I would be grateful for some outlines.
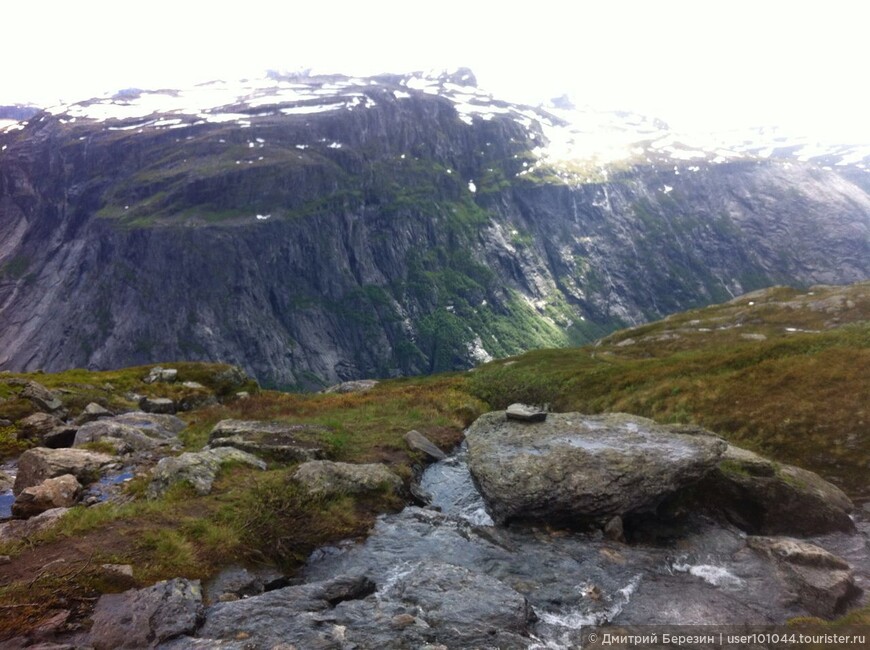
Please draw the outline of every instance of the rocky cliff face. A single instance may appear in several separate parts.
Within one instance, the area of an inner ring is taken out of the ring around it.
[[[309,387],[352,378],[445,370],[535,347],[584,342],[614,329],[773,284],[847,283],[870,277],[870,196],[854,179],[868,174],[861,168],[824,169],[814,164],[744,156],[656,154],[613,165],[554,165],[545,145],[558,116],[486,97],[464,70],[451,77],[272,78],[233,92],[218,83],[183,92],[137,92],[50,110],[0,132],[0,368],[20,370],[118,366],[171,359],[220,360],[240,365],[268,385]]]

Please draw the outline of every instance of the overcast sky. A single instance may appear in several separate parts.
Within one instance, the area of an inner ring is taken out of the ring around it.
[[[184,0],[148,0],[134,3],[123,0],[43,0],[37,3],[14,2],[0,4],[0,103],[73,101],[126,87],[157,88],[210,80],[259,76],[267,69],[311,68],[356,74],[463,66],[472,67],[482,87],[506,98],[535,102],[568,92],[579,104],[639,111],[659,116],[678,128],[708,130],[771,123],[807,133],[856,142],[870,142],[868,69],[870,65],[870,3],[862,1],[695,0],[486,2],[473,0],[331,2],[327,0],[207,2]]]

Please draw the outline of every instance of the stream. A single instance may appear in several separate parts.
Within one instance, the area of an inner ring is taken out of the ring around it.
[[[432,497],[430,508],[410,506],[397,514],[381,516],[368,540],[319,549],[311,556],[301,576],[307,581],[326,580],[342,574],[367,574],[378,586],[377,599],[389,601],[393,589],[402,578],[425,564],[446,563],[494,578],[519,592],[529,601],[537,617],[528,647],[554,649],[578,647],[582,628],[601,624],[640,625],[782,624],[790,617],[806,614],[777,577],[777,568],[769,559],[746,547],[746,533],[698,517],[685,535],[669,545],[629,545],[605,539],[601,533],[576,533],[542,527],[509,528],[495,527],[471,479],[464,445],[452,456],[427,468],[419,486]],[[858,535],[833,534],[807,539],[846,559],[854,567],[858,586],[870,591],[870,527],[864,515],[859,514]]]

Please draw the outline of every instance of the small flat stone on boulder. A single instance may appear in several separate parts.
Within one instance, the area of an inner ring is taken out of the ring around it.
[[[200,496],[209,494],[222,465],[232,462],[247,464],[262,470],[266,469],[266,463],[249,453],[230,447],[221,447],[200,452],[187,452],[175,457],[167,457],[160,460],[155,468],[148,489],[148,498],[156,498],[164,494],[170,486],[183,481],[189,483]]]
[[[538,407],[519,403],[515,403],[508,406],[505,412],[508,419],[526,422],[542,422],[546,420],[547,416],[547,411]]]
[[[40,484],[46,479],[53,478],[66,474],[73,474],[84,486],[97,479],[101,470],[115,462],[115,457],[106,454],[80,449],[52,449],[41,447],[25,450],[19,459],[19,464],[13,491],[16,495],[26,488]]]
[[[77,501],[82,491],[82,486],[74,475],[66,474],[58,477],[47,479],[38,485],[23,489],[17,496],[12,506],[12,515],[21,518],[29,518],[51,509],[72,507]]]
[[[310,494],[320,496],[330,496],[340,494],[352,494],[375,491],[386,488],[396,492],[402,488],[402,480],[383,464],[353,464],[318,460],[302,463],[292,477],[304,486]]]
[[[402,437],[411,449],[422,452],[431,458],[437,461],[446,458],[446,454],[439,448],[421,433],[415,430],[411,430]]]
[[[669,495],[700,480],[715,467],[727,444],[708,432],[658,424],[649,419],[625,414],[585,415],[577,413],[551,413],[546,420],[533,427],[506,417],[503,411],[484,414],[469,427],[466,437],[469,455],[469,467],[495,519],[502,522],[514,519],[547,521],[561,525],[586,525],[609,520],[614,516],[651,511]]]
[[[212,448],[221,447],[232,447],[264,457],[280,461],[299,461],[314,460],[323,457],[322,439],[332,431],[325,426],[304,424],[289,424],[281,422],[266,421],[222,420],[216,424],[210,435],[209,444]]]
[[[203,611],[200,582],[177,578],[172,580],[157,583],[148,588],[131,590],[118,594],[105,594],[98,601],[92,617],[93,623],[90,632],[90,645],[97,650],[110,650],[151,648],[177,637],[193,632],[200,623]]]

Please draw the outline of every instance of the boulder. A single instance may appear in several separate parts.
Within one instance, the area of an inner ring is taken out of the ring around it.
[[[17,496],[12,506],[12,515],[21,518],[28,518],[52,509],[72,507],[77,502],[82,490],[82,486],[73,474],[66,474],[58,477],[47,479],[38,485],[23,489]]]
[[[411,449],[422,452],[431,458],[437,461],[446,458],[446,454],[423,435],[419,432],[415,430],[411,430],[405,434],[403,438]]]
[[[0,470],[0,493],[4,492],[11,489],[13,484],[14,480],[7,472]]]
[[[175,401],[169,398],[155,397],[146,397],[139,399],[139,408],[147,413],[164,414],[175,414],[177,411],[177,406]]]
[[[365,392],[371,390],[380,382],[372,379],[365,379],[363,380],[356,380],[343,382],[324,389],[321,392],[325,394],[338,393],[338,394],[360,392]]]
[[[101,470],[115,461],[114,457],[106,454],[79,449],[52,449],[41,447],[26,450],[20,457],[18,471],[13,489],[16,495],[26,488],[40,484],[46,479],[53,478],[66,474],[73,474],[84,486],[97,479]]]
[[[18,439],[36,440],[42,443],[44,436],[62,424],[61,420],[48,413],[39,412],[29,415],[18,422]]]
[[[507,418],[514,420],[526,422],[543,422],[547,416],[547,411],[538,407],[519,403],[515,403],[508,406],[505,412]]]
[[[496,520],[544,520],[561,524],[574,525],[608,521],[614,516],[653,510],[661,501],[681,488],[697,482],[715,467],[726,447],[725,441],[701,429],[658,424],[649,419],[625,414],[585,415],[577,413],[549,414],[546,421],[534,424],[509,420],[503,411],[483,415],[468,428],[467,437],[470,469]]]
[[[148,498],[158,498],[173,484],[184,481],[190,484],[199,495],[209,494],[214,481],[222,465],[232,462],[242,463],[261,469],[266,469],[266,464],[258,458],[246,452],[231,447],[224,447],[200,452],[187,452],[175,457],[167,457],[160,460],[155,468],[148,489]]]
[[[106,417],[111,417],[112,413],[101,405],[95,402],[89,403],[75,420],[76,424],[80,425]]]
[[[56,508],[44,512],[29,519],[25,520],[14,520],[3,523],[0,523],[0,542],[22,540],[49,529],[55,525],[66,513],[70,509],[66,508]]]
[[[148,375],[141,380],[145,383],[149,384],[157,382],[172,383],[176,381],[178,374],[177,369],[165,369],[159,366],[158,366],[151,369]]]
[[[851,568],[846,561],[813,544],[789,538],[763,537],[750,537],[747,541],[748,546],[761,554],[773,559],[779,571],[781,580],[792,589],[800,603],[814,616],[830,618],[844,613],[849,603],[863,592],[856,584]]]
[[[294,479],[303,485],[310,494],[320,496],[330,496],[340,494],[352,494],[376,491],[384,488],[397,492],[402,488],[402,480],[383,464],[352,464],[319,460],[302,463],[293,475]]]
[[[716,469],[692,491],[701,506],[720,515],[747,532],[766,535],[811,535],[835,531],[852,532],[856,528],[848,513],[853,509],[853,504],[843,492],[814,473],[800,468],[776,463],[744,449],[729,445]]]
[[[20,394],[20,397],[28,399],[41,411],[63,417],[65,416],[67,412],[62,403],[55,394],[40,384],[34,381],[27,381],[23,390]]]
[[[164,642],[193,632],[200,623],[203,610],[200,582],[177,578],[172,580],[157,583],[144,589],[134,589],[118,594],[105,594],[98,600],[92,617],[93,623],[90,632],[90,645],[97,650],[112,650],[153,648]]]
[[[330,428],[318,425],[293,424],[271,421],[222,420],[216,424],[210,435],[209,442],[211,447],[232,447],[279,461],[299,461],[314,460],[323,457],[322,438],[331,432]]]
[[[119,447],[125,451],[144,451],[154,449],[161,446],[176,446],[180,444],[177,434],[164,427],[162,423],[152,423],[147,418],[160,417],[169,417],[176,419],[172,416],[157,416],[142,413],[144,420],[129,415],[101,419],[84,425],[77,431],[73,446],[78,447],[101,440],[118,441],[122,443]]]
[[[174,439],[187,425],[184,421],[172,414],[147,413],[142,411],[134,411],[112,417],[113,422],[130,425],[139,429],[152,438]]]

